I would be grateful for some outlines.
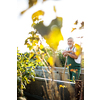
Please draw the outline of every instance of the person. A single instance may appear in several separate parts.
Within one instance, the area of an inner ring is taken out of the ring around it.
[[[69,66],[69,68],[70,80],[73,80],[73,75],[76,81],[76,79],[79,79],[81,67],[81,55],[77,56],[76,54],[75,56],[76,49],[74,45],[74,42],[72,37],[69,37],[67,40],[68,44],[68,48],[67,46],[66,50],[64,50],[62,54],[63,54],[64,58],[65,57],[67,56],[67,65],[71,64],[71,66]]]

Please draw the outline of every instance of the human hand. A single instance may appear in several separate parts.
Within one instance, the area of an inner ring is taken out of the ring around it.
[[[65,57],[69,55],[69,53],[65,52],[63,56]]]
[[[65,49],[62,53],[64,56],[64,54],[66,51]]]
[[[74,51],[72,50],[69,51],[73,54],[74,54]]]

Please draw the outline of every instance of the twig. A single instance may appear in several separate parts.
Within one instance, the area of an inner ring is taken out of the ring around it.
[[[65,71],[67,63],[67,55],[66,57],[64,69],[63,76],[63,80],[65,80],[64,77],[65,79],[64,75],[65,77]]]
[[[46,91],[45,90],[43,84],[42,87],[46,98],[47,99]]]
[[[20,70],[21,82],[21,96],[23,96],[23,92],[22,85],[22,74]]]
[[[44,48],[46,52],[46,53],[48,56],[49,57],[50,57],[49,53],[48,53],[46,48]],[[50,71],[50,67],[47,63],[46,61],[46,63]],[[41,39],[40,42],[42,43]]]

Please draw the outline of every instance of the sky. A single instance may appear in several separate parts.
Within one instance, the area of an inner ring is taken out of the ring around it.
[[[71,36],[72,37],[74,38],[74,43],[76,43],[80,44],[81,41],[83,49],[84,52],[84,38],[75,38],[77,37],[84,36],[84,29],[81,30],[77,29],[71,33],[72,27],[79,28],[79,26],[81,26],[80,22],[84,21],[84,12],[82,6],[83,3],[81,1],[78,5],[74,0],[73,3],[69,1],[63,0],[54,1],[52,0],[46,1],[43,3],[42,4],[42,0],[38,0],[38,3],[25,12],[23,15],[20,15],[20,12],[26,9],[27,7],[28,9],[28,3],[27,1],[29,0],[17,0],[17,30],[16,29],[18,36],[17,47],[19,48],[20,52],[24,52],[29,51],[29,50],[25,44],[24,46],[24,42],[26,38],[30,36],[28,33],[34,29],[31,27],[32,21],[31,17],[33,13],[39,10],[43,10],[45,13],[43,17],[44,21],[44,25],[48,26],[53,19],[56,18],[56,15],[59,17],[62,17],[63,18],[62,29],[61,27],[61,32],[64,38],[64,40],[59,42],[58,50],[59,49],[65,49],[67,46],[67,38]],[[77,19],[78,21],[79,22],[77,26],[75,25],[74,24],[74,23]],[[57,7],[56,8],[56,14],[55,13],[53,10],[53,6]],[[47,45],[44,40],[43,44],[44,46],[48,46]]]

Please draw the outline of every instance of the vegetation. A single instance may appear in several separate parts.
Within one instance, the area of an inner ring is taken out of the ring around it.
[[[23,96],[23,89],[25,89],[25,86],[31,82],[31,78],[34,82],[35,73],[34,70],[37,65],[44,66],[49,74],[50,74],[52,81],[48,81],[50,82],[48,84],[47,81],[45,81],[46,85],[46,89],[45,91],[44,86],[42,86],[43,88],[44,94],[45,92],[45,97],[43,98],[47,98],[46,93],[46,90],[48,95],[50,100],[61,100],[60,95],[59,97],[59,92],[57,88],[57,84],[53,82],[54,78],[54,74],[53,71],[55,66],[61,66],[65,67],[64,70],[63,76],[63,80],[65,80],[65,71],[66,65],[68,68],[68,65],[65,64],[65,59],[62,54],[61,51],[57,51],[58,46],[60,41],[63,40],[64,40],[61,31],[63,18],[61,17],[56,16],[56,18],[52,20],[50,24],[47,26],[46,26],[42,23],[44,22],[43,19],[40,19],[40,16],[44,16],[45,11],[39,10],[32,14],[32,20],[33,22],[31,26],[35,30],[28,33],[32,36],[28,37],[25,41],[25,44],[30,51],[30,53],[27,53],[27,52],[23,54],[18,52],[20,51],[18,49],[17,52],[17,85],[18,95],[19,95]],[[25,11],[37,3],[37,0],[29,0],[29,7],[25,10],[21,12],[21,14],[25,13]],[[42,38],[44,38],[49,46],[49,48],[45,48],[42,43],[42,40],[40,39],[38,34],[40,34]],[[75,44],[76,48],[76,50],[75,54],[78,55],[81,53],[81,46],[77,44]],[[70,93],[72,93],[72,91],[71,86],[67,86],[69,90]],[[81,28],[78,29],[83,29],[84,27],[84,23],[83,21]],[[56,9],[54,5],[54,11],[56,15]],[[72,28],[71,32],[72,32],[77,28]],[[73,24],[77,25],[78,21]],[[45,1],[47,0],[43,0],[43,2]],[[44,76],[45,78],[45,73]],[[48,66],[48,70],[47,68]],[[51,66],[51,70],[50,68]]]
[[[34,82],[35,73],[34,69],[37,63],[34,63],[34,62],[30,60],[29,55],[28,53],[23,53],[25,54],[19,53],[18,47],[17,49],[17,96],[23,96],[23,89],[25,89],[27,84],[29,84],[31,81],[32,79]]]

